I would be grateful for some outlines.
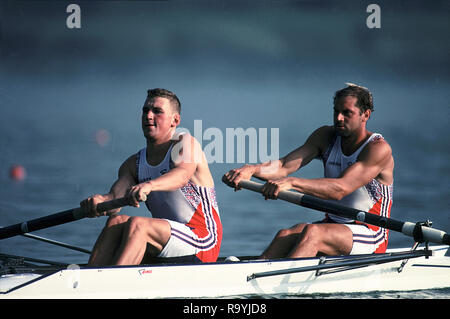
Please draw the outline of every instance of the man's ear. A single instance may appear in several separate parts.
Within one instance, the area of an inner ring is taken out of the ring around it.
[[[371,114],[371,110],[369,109],[367,109],[363,114],[364,122],[367,122],[369,119]]]
[[[181,120],[180,114],[176,113],[175,113],[172,120],[172,127],[175,127],[179,125]]]

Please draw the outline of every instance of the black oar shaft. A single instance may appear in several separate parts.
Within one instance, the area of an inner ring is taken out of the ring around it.
[[[87,217],[80,207],[67,210],[57,213],[39,218],[28,221],[5,227],[0,229],[0,240],[3,239],[46,228],[63,224],[81,219]],[[107,211],[129,205],[128,199],[124,198],[121,198],[101,203],[97,205],[97,211],[102,212]]]
[[[401,232],[404,222],[399,221],[392,219],[361,211],[353,208],[347,207],[307,195],[303,195],[301,206],[332,214],[351,219],[355,219],[369,224],[374,225],[396,231]]]
[[[417,230],[420,230],[422,241],[428,241],[433,243],[450,245],[450,235],[440,230],[424,226],[419,227],[415,223],[399,221],[394,219],[384,217],[352,208],[344,206],[308,195],[297,192],[289,191],[280,191],[278,198],[301,206],[347,218],[399,232],[412,237],[416,237]],[[257,192],[262,193],[263,184],[246,180],[239,183],[240,187]]]

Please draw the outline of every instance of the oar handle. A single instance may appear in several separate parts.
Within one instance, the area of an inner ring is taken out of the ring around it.
[[[130,205],[130,202],[128,198],[124,197],[116,199],[113,199],[113,200],[100,203],[97,206],[97,211],[99,212],[103,212],[116,209],[122,207]],[[145,197],[145,199],[144,202],[146,199]]]
[[[422,240],[440,244],[450,245],[450,234],[443,231],[425,226],[420,226],[414,223],[401,221],[376,215],[372,213],[362,211],[352,208],[343,206],[335,203],[297,192],[291,191],[282,191],[278,193],[278,198],[301,206],[351,219],[392,230],[400,232],[408,236],[415,237],[419,228]],[[263,184],[248,180],[244,180],[239,182],[240,187],[260,193],[262,193]]]
[[[302,201],[303,197],[308,195],[306,195],[302,193],[290,191],[282,191],[278,194],[278,198],[294,204],[301,205],[302,205]],[[262,193],[263,184],[248,180],[243,180],[239,182],[239,186],[246,189],[251,190],[255,192]]]
[[[51,227],[78,220],[87,217],[85,211],[78,207],[50,215],[28,221],[5,227],[0,229],[0,240],[3,239],[8,238],[30,232]],[[130,205],[129,200],[124,197],[97,204],[97,211],[102,212],[111,210]],[[146,198],[142,198],[142,202],[146,200]]]

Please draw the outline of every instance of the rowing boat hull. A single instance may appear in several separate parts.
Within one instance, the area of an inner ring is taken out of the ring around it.
[[[131,298],[212,298],[232,296],[255,296],[286,294],[302,295],[318,293],[345,293],[379,291],[404,291],[450,287],[450,256],[445,256],[449,246],[435,246],[433,250],[433,256],[428,258],[422,257],[410,259],[399,274],[398,270],[401,260],[377,265],[372,265],[350,270],[316,276],[316,271],[308,271],[253,279],[248,281],[246,277],[255,273],[302,267],[315,266],[320,262],[317,258],[263,261],[222,262],[190,265],[184,264],[145,266],[134,266],[99,268],[79,268],[74,266],[45,275],[28,274],[4,276],[0,277],[0,298],[49,298],[53,299],[76,298],[126,299]],[[15,281],[14,288],[11,281]],[[20,286],[15,285],[22,281]]]

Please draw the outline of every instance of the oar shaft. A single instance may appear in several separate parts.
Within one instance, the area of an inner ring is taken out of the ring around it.
[[[412,237],[416,237],[417,225],[413,223],[400,221],[393,219],[380,216],[367,212],[362,211],[352,208],[343,206],[335,203],[297,192],[289,191],[281,191],[278,196],[278,198],[301,206],[347,218],[399,232]],[[450,245],[450,235],[440,230],[424,226],[421,226],[421,230],[424,241],[434,242],[433,243]],[[262,193],[263,184],[251,181],[245,180],[239,183],[240,187],[257,192]]]
[[[63,242],[57,241],[39,236],[33,235],[34,234],[24,233],[26,234],[21,234],[21,236],[37,240],[51,244],[73,250],[81,252],[88,254],[91,254],[91,251],[86,249],[74,246]]]
[[[392,219],[380,216],[370,213],[361,211],[356,209],[344,206],[308,195],[303,195],[301,206],[336,215],[346,218],[357,220],[363,222],[396,231],[401,232],[404,222],[399,221]]]
[[[46,228],[63,224],[81,219],[87,217],[81,208],[75,208],[39,218],[28,221],[5,227],[0,229],[0,240],[3,239]],[[97,211],[102,212],[107,211],[129,205],[128,199],[124,198],[119,198],[107,202],[99,203],[97,206]]]

